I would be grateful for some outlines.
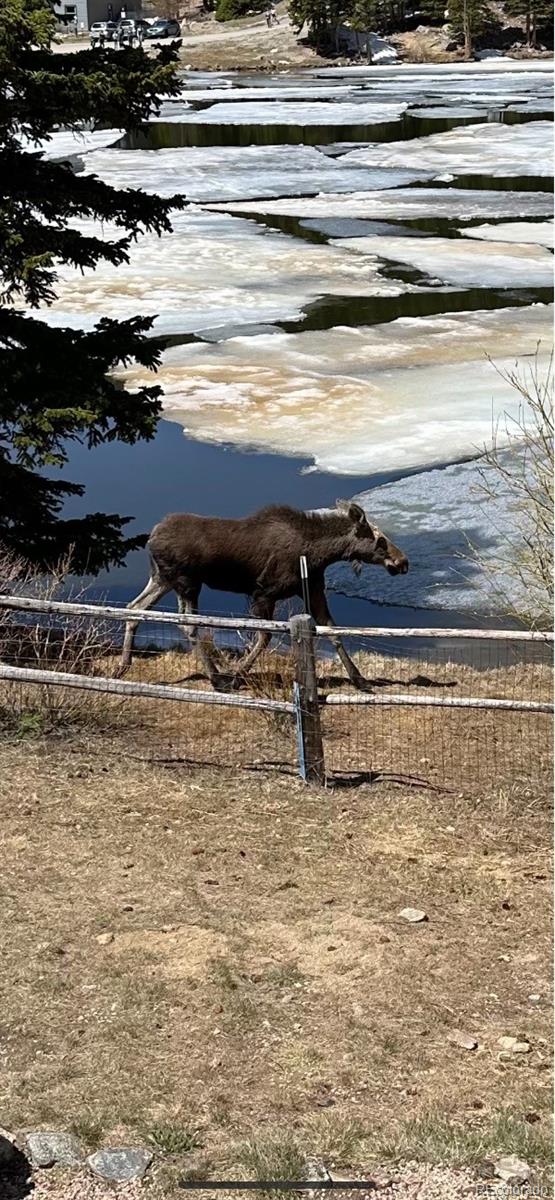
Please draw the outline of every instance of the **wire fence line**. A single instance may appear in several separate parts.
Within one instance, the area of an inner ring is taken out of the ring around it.
[[[278,621],[210,614],[191,617],[176,613],[22,596],[0,596],[0,711],[54,723],[61,718],[134,733],[153,759],[296,772],[313,782],[384,777],[464,790],[515,782],[536,786],[549,783],[552,765],[553,634],[532,631],[318,627],[306,615]],[[231,639],[231,645],[214,645],[222,686],[211,686],[197,652],[176,640],[181,630],[195,625],[206,635]],[[144,635],[126,679],[114,679],[125,620],[139,621]],[[272,635],[272,648],[265,652],[239,684],[233,679],[243,642],[264,630]],[[340,635],[364,683],[364,690],[354,688],[330,650],[330,640]],[[155,629],[152,642],[144,642],[148,627]]]

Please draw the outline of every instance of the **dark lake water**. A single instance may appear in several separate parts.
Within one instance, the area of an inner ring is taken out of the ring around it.
[[[147,533],[163,515],[174,510],[239,517],[269,503],[286,503],[305,509],[332,506],[339,495],[347,497],[402,477],[403,472],[343,477],[312,470],[311,461],[265,453],[247,452],[190,439],[177,422],[161,421],[154,441],[130,447],[111,443],[91,452],[73,445],[65,476],[86,486],[85,498],[67,502],[66,513],[72,517],[97,510],[132,515],[128,534]],[[434,118],[419,115],[418,106],[430,108],[424,96],[396,120],[371,124],[305,125],[299,124],[203,124],[202,111],[208,105],[197,101],[198,121],[157,121],[140,133],[126,136],[117,143],[117,150],[157,150],[179,147],[306,145],[333,149],[331,143],[351,144],[412,139],[486,121],[512,125],[551,117],[551,111],[512,112],[495,106],[495,97],[480,115],[449,114]],[[415,268],[385,260],[379,265],[383,276],[424,287],[395,296],[374,295],[324,295],[307,303],[299,319],[274,321],[276,328],[294,333],[386,323],[401,318],[549,303],[553,295],[548,288],[480,287],[440,287]],[[425,217],[386,222],[333,219],[324,233],[293,217],[251,212],[250,219],[305,242],[324,243],[331,237],[347,237],[367,233],[460,238],[460,219]],[[473,613],[395,606],[393,579],[390,605],[334,594],[331,603],[335,620],[346,625],[478,626],[508,624]],[[125,604],[143,588],[147,573],[147,553],[131,554],[124,568],[115,568],[90,582],[91,595]],[[538,176],[451,175],[447,181],[436,180],[434,186],[522,192],[550,190],[551,180]],[[201,601],[204,612],[239,612],[244,608],[241,597],[205,591]],[[166,344],[216,339],[250,331],[244,324],[241,329],[219,328],[212,334],[175,334]],[[480,224],[484,218],[474,216],[465,226]],[[367,568],[369,596],[373,571]],[[232,93],[240,107],[240,89]]]
[[[347,497],[402,477],[402,473],[341,477],[313,471],[302,473],[310,462],[271,454],[239,452],[230,447],[211,445],[187,438],[178,424],[161,420],[154,440],[128,447],[114,443],[97,448],[92,453],[79,446],[73,447],[65,477],[86,484],[86,497],[68,502],[65,514],[76,517],[88,511],[114,512],[134,517],[128,528],[130,535],[148,532],[163,514],[176,511],[192,511],[202,515],[221,514],[237,518],[269,503],[287,503],[303,509],[331,506],[338,497]],[[471,613],[395,606],[393,581],[391,606],[334,593],[330,601],[336,623],[348,625],[427,626],[500,627],[508,622]],[[124,567],[113,569],[88,582],[91,598],[100,598],[124,605],[143,588],[149,570],[146,550],[130,554]],[[235,595],[204,589],[201,603],[204,612],[225,613],[246,611],[246,601]],[[174,600],[167,596],[158,607],[174,607]],[[367,580],[371,583],[371,569],[367,568]]]

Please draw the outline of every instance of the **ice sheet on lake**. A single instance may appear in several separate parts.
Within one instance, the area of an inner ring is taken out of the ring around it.
[[[161,236],[144,235],[130,249],[130,262],[116,267],[104,262],[82,274],[68,267],[62,267],[55,302],[40,314],[51,324],[89,328],[104,315],[118,320],[138,313],[159,316],[155,324],[156,333],[186,334],[221,325],[263,323],[298,318],[308,303],[323,295],[397,295],[407,290],[406,285],[381,278],[373,255],[348,255],[332,245],[312,245],[278,232],[270,232],[254,222],[192,209],[172,216],[173,233]],[[88,235],[99,230],[91,222],[73,223]],[[102,230],[106,238],[121,236],[121,231],[105,223]]]
[[[346,564],[336,564],[327,571],[328,587],[344,594],[419,608],[445,608],[474,611],[499,611],[501,597],[527,609],[530,601],[505,565],[516,554],[523,517],[510,512],[514,501],[506,484],[496,476],[493,499],[484,497],[482,473],[490,474],[482,459],[426,472],[362,493],[354,498],[365,510],[407,553],[411,566],[408,575],[391,579],[383,572],[365,566],[358,578]],[[501,451],[503,465],[511,469],[516,450]]]
[[[165,352],[158,378],[164,389],[166,414],[198,439],[307,457],[320,469],[341,474],[370,474],[377,471],[410,469],[471,455],[491,439],[493,413],[518,409],[518,396],[485,358],[488,352],[500,366],[535,353],[537,343],[550,344],[552,311],[548,306],[534,305],[528,308],[398,319],[386,325],[234,338],[215,346],[193,345],[174,347]],[[137,367],[126,374],[132,386],[145,380],[145,372]]]
[[[489,175],[496,176],[551,175],[553,171],[553,124],[547,121],[535,121],[511,126],[498,123],[476,124],[463,128],[458,128],[420,138],[390,143],[375,143],[364,149],[357,149],[347,155],[345,161],[352,163],[363,163],[367,165],[420,167],[440,173]]]
[[[456,101],[450,105],[419,106],[410,109],[411,115],[417,118],[426,119],[448,119],[457,118],[461,120],[461,123],[468,119],[483,119],[484,111],[482,107],[477,106],[463,105]]]
[[[370,190],[394,187],[411,183],[422,177],[422,172],[398,168],[394,170],[346,166],[343,161],[329,158],[313,147],[281,145],[275,146],[170,148],[155,151],[145,150],[105,150],[88,155],[84,163],[84,170],[95,174],[115,187],[139,187],[150,193],[166,196],[181,192],[194,202],[219,202],[230,200],[327,192],[349,192],[363,188]]]
[[[373,253],[388,261],[392,261],[416,268],[431,277],[444,283],[465,287],[551,287],[553,283],[553,255],[543,246],[492,241],[485,242],[437,237],[414,237],[365,236],[339,239],[334,244],[355,252]]]
[[[407,108],[406,102],[381,102],[362,98],[358,101],[347,101],[340,103],[321,101],[285,101],[276,99],[272,101],[220,102],[200,110],[190,110],[185,105],[180,113],[179,106],[165,106],[157,120],[202,124],[293,125],[303,127],[311,125],[331,126],[348,125],[369,125],[397,120]]]
[[[537,222],[503,222],[496,224],[487,224],[459,230],[462,236],[484,240],[533,244],[553,248],[554,242],[554,226],[553,221]]]
[[[267,76],[259,87],[238,85],[226,87],[200,88],[194,84],[184,88],[180,96],[163,105],[163,119],[169,121],[172,108],[178,109],[183,103],[210,103],[235,101],[240,104],[245,101],[304,100],[324,99],[329,100],[338,97],[352,96],[358,90],[356,84],[325,85],[314,82],[283,83],[273,82],[269,85]]]
[[[114,128],[90,131],[84,131],[60,130],[53,132],[49,139],[36,143],[21,135],[19,140],[25,149],[32,151],[41,151],[47,160],[59,160],[86,154],[103,147],[111,146],[121,138],[125,131]]]
[[[513,217],[552,216],[553,199],[548,193],[523,191],[517,192],[446,188],[414,188],[406,187],[397,191],[390,189],[379,191],[353,193],[347,196],[330,194],[308,198],[277,199],[254,203],[225,204],[226,211],[248,214],[252,212],[313,218],[348,217],[364,219],[412,219],[438,217],[463,219]]]
[[[447,115],[455,117],[471,107],[488,119],[490,113],[506,109],[519,112],[548,112],[552,110],[553,95],[552,66],[547,64],[547,69],[527,70],[514,61],[508,70],[505,64],[405,64],[398,68],[391,66],[385,70],[375,63],[372,67],[331,68],[328,75],[324,67],[314,72],[314,78],[328,79],[332,74],[335,85],[338,81],[363,86],[369,97],[385,100],[405,100],[418,116],[418,107],[424,107],[430,117]]]

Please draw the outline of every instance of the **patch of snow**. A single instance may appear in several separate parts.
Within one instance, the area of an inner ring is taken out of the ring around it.
[[[394,47],[382,37],[375,33],[370,33],[370,45],[373,62],[381,64],[390,64],[398,62],[399,57],[398,53]]]

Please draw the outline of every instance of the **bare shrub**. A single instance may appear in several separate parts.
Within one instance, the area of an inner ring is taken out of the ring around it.
[[[539,362],[539,345],[529,366],[518,362],[513,370],[501,370],[492,362],[495,370],[519,394],[521,401],[516,418],[505,414],[495,429],[491,448],[485,451],[479,471],[479,492],[487,514],[487,503],[504,501],[503,545],[499,552],[485,561],[475,547],[471,547],[498,607],[508,615],[532,628],[547,629],[551,627],[553,607],[553,540],[554,536],[553,491],[554,454],[553,379],[553,352],[545,370]]]
[[[108,623],[99,618],[76,614],[60,619],[54,614],[24,613],[20,610],[0,607],[0,659],[9,665],[88,676],[103,674],[103,662],[111,647],[111,635]],[[0,711],[9,723],[30,732],[61,724],[111,718],[121,702],[115,698],[47,684],[6,682],[0,692]],[[78,602],[86,599],[85,588],[68,584],[71,568],[71,557],[59,561],[47,572],[41,572],[5,548],[0,546],[0,593],[45,600],[63,599]]]

